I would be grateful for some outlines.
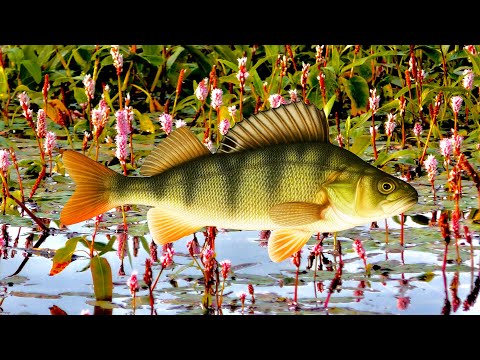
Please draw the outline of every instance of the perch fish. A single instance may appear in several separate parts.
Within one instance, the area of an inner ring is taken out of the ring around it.
[[[258,113],[236,124],[224,137],[216,153],[210,152],[187,126],[180,127],[160,142],[145,159],[140,171],[141,176],[125,176],[73,150],[64,150],[62,157],[66,170],[76,184],[75,191],[62,210],[59,221],[65,225],[81,222],[121,205],[132,204],[151,206],[147,213],[148,226],[153,240],[160,245],[173,242],[209,226],[239,230],[271,230],[268,245],[269,258],[275,262],[283,261],[302,248],[313,235],[319,232],[336,232],[403,213],[418,202],[418,193],[410,184],[378,169],[351,152],[329,142],[329,126],[323,111],[314,106],[296,102]]]

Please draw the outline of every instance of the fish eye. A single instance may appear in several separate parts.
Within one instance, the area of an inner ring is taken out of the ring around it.
[[[388,194],[395,190],[395,184],[392,180],[388,179],[383,179],[385,180],[380,181],[378,185],[378,190],[383,194]]]

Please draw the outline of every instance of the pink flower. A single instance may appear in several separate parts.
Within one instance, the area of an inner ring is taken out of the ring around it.
[[[437,167],[438,163],[434,155],[430,154],[424,162],[424,166],[428,174],[429,181],[432,182],[434,181],[436,175]]]
[[[306,87],[309,74],[310,64],[302,62],[302,70],[301,81],[301,85],[304,89]]]
[[[55,133],[50,131],[46,133],[44,147],[46,153],[50,155],[51,155],[52,152],[54,147],[56,146],[56,135]]]
[[[371,111],[372,109],[372,114],[375,114],[377,111],[379,106],[380,100],[380,96],[377,96],[376,93],[376,88],[370,90],[369,104]]]
[[[172,120],[173,120],[171,115],[166,113],[163,113],[163,114],[159,116],[159,122],[160,120],[162,131],[163,129],[168,136],[171,132],[172,128]]]
[[[288,91],[289,93],[290,101],[293,102],[297,102],[301,100],[298,97],[297,91],[296,89],[292,89]]]
[[[39,109],[37,115],[37,130],[36,128],[37,136],[40,138],[44,138],[46,135],[47,130],[46,119],[46,114],[44,110],[43,109]]]
[[[371,125],[369,129],[371,136],[375,135],[374,134],[374,129]],[[379,126],[377,124],[375,127],[375,133],[376,135]]]
[[[204,264],[206,264],[213,258],[215,254],[214,250],[209,248],[206,248],[201,251],[201,259]]]
[[[421,134],[423,130],[421,123],[415,123],[413,130],[414,134],[417,138],[420,137]]]
[[[117,238],[117,255],[121,261],[123,259],[126,253],[127,243],[127,233],[123,232],[119,232]]]
[[[474,45],[465,45],[464,48],[466,50],[473,55],[477,55],[477,53],[476,49]]]
[[[465,69],[463,73],[464,77],[463,78],[463,84],[464,88],[468,90],[472,90],[473,86],[473,82],[475,75],[472,69],[468,68],[466,69]]]
[[[390,113],[386,116],[388,117],[388,121],[384,123],[386,134],[389,138],[390,137],[392,136],[394,128],[396,127],[395,118],[396,120],[396,115],[391,113]]]
[[[29,108],[30,104],[30,99],[26,92],[25,91],[19,94],[18,93],[18,97],[20,102],[21,107],[25,110],[27,108]]]
[[[222,106],[223,104],[222,95],[223,97],[223,90],[220,89],[220,88],[216,88],[212,90],[211,97],[211,107],[215,109],[216,109]]]
[[[116,150],[115,155],[119,160],[119,161],[123,163],[126,161],[127,153],[127,137],[128,136],[119,134],[115,136]]]
[[[202,101],[202,102],[207,98],[208,92],[207,83],[208,85],[208,78],[204,78],[198,85],[195,91],[195,94],[198,100]]]
[[[183,126],[186,126],[186,122],[183,120],[179,119],[175,121],[175,126],[177,129]]]
[[[157,246],[155,242],[153,241],[151,241],[149,247],[150,259],[151,257],[152,262],[157,262],[158,260]]]
[[[137,275],[137,271],[133,270],[135,271],[132,271],[131,275],[127,282],[127,286],[128,286],[132,295],[136,294],[135,293],[139,288],[138,280]]]
[[[221,270],[223,278],[226,279],[231,269],[231,261],[229,260],[225,260],[221,262],[220,263],[222,270]]]
[[[228,111],[230,116],[231,116],[234,120],[236,116],[236,112],[237,110],[235,105],[228,107]]]
[[[242,291],[243,292],[239,292],[237,295],[242,303],[242,305],[243,305],[247,296],[247,293]]]
[[[85,92],[87,96],[88,99],[91,100],[94,98],[95,82],[89,73],[86,75],[85,76],[83,82],[85,88]]]
[[[8,153],[9,154],[8,150],[3,149],[1,150],[0,151],[0,171],[1,171],[5,173],[8,171],[8,166],[9,168],[10,164],[8,157]]]
[[[451,142],[453,147],[453,153],[458,156],[461,154],[460,148],[463,141],[463,137],[457,134],[452,134],[451,138]]]
[[[400,310],[405,310],[407,309],[409,304],[410,304],[410,297],[403,297],[399,296],[398,298],[397,296],[397,308]]]
[[[297,268],[300,267],[301,261],[301,256],[302,250],[298,250],[300,251],[295,252],[292,256],[291,260],[293,265],[297,267]]]
[[[344,138],[342,134],[338,134],[336,137],[336,140],[340,147],[343,147]]]
[[[173,257],[175,253],[176,252],[172,249],[174,248],[167,248],[164,254],[160,257],[160,261],[162,265],[162,268],[166,268],[173,264]]]
[[[91,315],[90,310],[86,309],[82,309],[84,310],[81,310],[80,315]]]
[[[116,121],[115,128],[117,132],[118,135],[127,136],[130,132],[130,127],[128,119],[128,113],[126,109],[122,109],[124,110],[118,110],[115,114]]]
[[[355,239],[353,243],[353,248],[359,257],[364,260],[366,259],[366,253],[362,243],[360,240],[361,239]]]
[[[448,138],[443,138],[439,141],[439,145],[442,156],[448,161],[449,161],[450,155],[452,152],[452,144],[450,139]]]
[[[249,73],[246,70],[246,64],[247,58],[245,57],[244,57],[236,59],[238,60],[239,71],[236,76],[239,81],[241,92],[242,90],[243,92],[246,79],[249,77]]]
[[[319,256],[322,252],[323,250],[323,246],[319,243],[317,243],[313,249],[312,252],[313,252],[315,256]]]
[[[120,54],[119,49],[119,45],[112,45],[111,50],[111,55],[113,59],[114,65],[117,71],[117,75],[120,75],[122,71],[123,65],[123,56]]]
[[[187,242],[187,248],[191,256],[198,255],[199,255],[201,251],[198,241],[195,238]]]
[[[453,96],[451,99],[451,105],[454,113],[458,114],[459,111],[461,107],[463,102],[463,98],[460,96]]]
[[[316,48],[316,56],[315,54],[316,59],[316,63],[321,63],[323,60],[324,59],[322,53],[323,53],[324,45],[316,45],[315,50]]]
[[[269,96],[269,100],[271,108],[276,108],[283,104],[287,104],[286,100],[279,94],[274,94]]]
[[[219,126],[219,130],[222,135],[226,135],[227,134],[230,127],[230,123],[228,119],[227,120],[226,118],[221,121]]]
[[[5,239],[3,235],[3,231],[0,231],[0,249],[2,249],[6,244],[6,243]]]

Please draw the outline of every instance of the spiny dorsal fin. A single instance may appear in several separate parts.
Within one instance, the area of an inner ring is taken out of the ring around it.
[[[227,153],[249,149],[258,148],[278,144],[284,144],[300,142],[329,142],[329,131],[328,122],[324,114],[323,110],[318,109],[314,104],[307,105],[302,102],[295,102],[290,104],[255,114],[244,120],[236,124],[225,136],[218,151]]]
[[[141,175],[146,176],[151,176],[156,175],[187,161],[211,153],[200,141],[188,127],[184,126],[175,130],[158,144],[156,148],[146,157],[140,171]]]

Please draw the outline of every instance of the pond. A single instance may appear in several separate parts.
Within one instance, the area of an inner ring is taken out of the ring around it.
[[[255,231],[230,231],[219,228],[215,240],[216,259],[220,262],[229,259],[232,265],[231,273],[225,282],[222,306],[222,315],[295,314],[339,315],[344,314],[479,314],[480,306],[475,302],[480,286],[478,225],[476,188],[469,179],[463,181],[461,228],[467,224],[472,238],[471,245],[462,237],[458,240],[461,263],[457,263],[454,236],[448,247],[447,261],[443,272],[445,245],[438,222],[443,208],[454,208],[450,195],[439,176],[435,202],[430,185],[424,177],[411,182],[419,193],[419,203],[405,213],[403,227],[399,217],[378,221],[374,228],[369,224],[323,236],[321,255],[314,261],[307,259],[318,241],[314,235],[303,248],[296,287],[297,268],[290,259],[275,264],[269,259],[265,234]],[[95,226],[94,219],[61,228],[58,225],[59,213],[66,199],[72,194],[75,185],[69,177],[54,173],[47,176],[39,190],[36,202],[28,205],[39,218],[47,218],[50,231],[46,234],[28,217],[2,216],[2,224],[10,239],[0,258],[0,312],[5,315],[28,314],[64,314],[77,315],[82,313],[123,315],[178,314],[205,314],[202,304],[205,289],[202,270],[195,267],[186,245],[194,236],[188,236],[173,243],[174,257],[173,265],[163,270],[153,294],[154,308],[152,312],[148,288],[143,280],[146,259],[151,257],[150,246],[152,242],[146,222],[146,205],[127,209],[128,233],[122,232],[122,212],[115,208],[105,214],[96,233],[95,242],[112,269],[113,296],[111,301],[97,301],[94,293],[88,248],[79,244],[68,266],[56,275],[50,275],[55,250],[64,247],[68,238],[83,237],[91,239]],[[35,152],[34,140],[14,138],[18,159],[32,157]],[[127,281],[134,270],[138,272],[139,286],[135,301],[135,310]],[[365,263],[352,248],[354,239],[361,239],[366,252]],[[126,251],[122,257],[118,250],[120,238],[126,241]],[[154,278],[160,271],[161,265],[158,261],[152,267]],[[201,245],[204,241],[204,234],[200,232],[195,235]],[[243,308],[239,297],[246,292]],[[24,180],[27,188],[35,178]],[[64,138],[59,146],[69,146]],[[249,291],[249,285],[253,285],[253,298]],[[156,251],[160,257],[162,250],[160,246]],[[402,233],[404,245],[400,244]]]

